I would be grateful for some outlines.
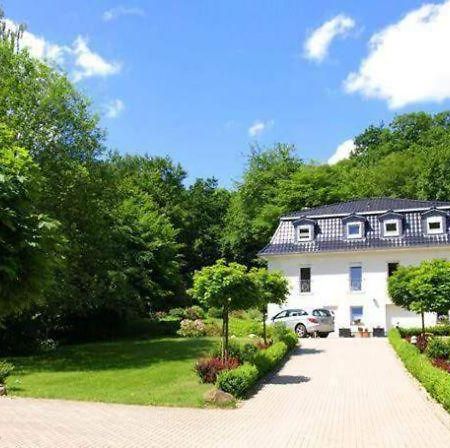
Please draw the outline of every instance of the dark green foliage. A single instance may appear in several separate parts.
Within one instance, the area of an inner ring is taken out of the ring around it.
[[[275,342],[281,342],[285,343],[289,350],[293,349],[297,345],[298,341],[298,337],[296,333],[281,323],[276,323],[270,326],[270,332],[269,334]]]
[[[249,364],[245,364],[235,369],[221,372],[218,376],[216,386],[222,390],[229,393],[238,398],[242,398],[247,392],[256,382],[259,375],[258,370],[255,365]]]
[[[259,351],[254,355],[253,360],[254,365],[257,367],[260,376],[264,375],[275,368],[284,358],[289,350],[287,346],[284,342],[280,341],[275,343],[267,349]]]
[[[228,354],[230,357],[238,359],[241,363],[248,362],[252,363],[253,357],[257,352],[258,350],[255,344],[249,343],[244,343],[234,340],[230,340],[228,348]],[[221,345],[217,345],[211,353],[210,356],[213,357],[217,357],[221,355],[222,348]]]
[[[205,318],[205,314],[204,310],[200,307],[196,305],[192,305],[194,306],[189,307],[184,310],[184,317],[187,319],[195,320],[196,319],[203,319]]]
[[[168,312],[168,316],[170,316],[172,318],[178,319],[180,320],[184,318],[185,316],[185,309],[180,307],[174,307],[176,308],[171,308]]]
[[[447,325],[439,325],[431,327],[425,327],[425,333],[429,333],[436,336],[450,336],[450,325],[446,324]],[[422,331],[422,329],[417,327],[409,328],[403,328],[401,327],[398,329],[402,337],[418,336]]]
[[[220,308],[216,307],[210,307],[207,312],[208,316],[208,317],[215,318],[221,318],[222,316],[222,311]]]
[[[426,353],[429,358],[434,359],[439,358],[444,359],[448,359],[450,355],[450,342],[440,338],[434,337],[429,340],[426,350]]]
[[[53,270],[57,261],[57,247],[62,240],[58,232],[58,223],[40,212],[36,206],[40,193],[39,188],[42,181],[42,177],[38,167],[26,150],[18,146],[13,133],[0,123],[0,319],[5,316],[22,310],[43,299],[51,283]]]
[[[431,360],[429,360],[425,354],[421,354],[418,349],[407,341],[402,339],[397,329],[390,329],[388,336],[391,344],[409,371],[425,388],[430,394],[434,398],[443,405],[446,410],[450,412],[450,375],[445,371],[432,365]]]
[[[8,376],[10,376],[14,369],[14,365],[10,363],[3,360],[0,360],[0,384],[4,384],[5,381]]]

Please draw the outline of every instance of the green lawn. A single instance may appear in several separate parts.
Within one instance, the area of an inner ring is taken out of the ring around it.
[[[10,359],[16,366],[14,373],[7,381],[10,395],[45,398],[55,398],[135,404],[181,406],[203,406],[203,395],[212,385],[201,384],[193,368],[196,358],[207,352],[217,343],[218,338],[162,338],[160,339],[98,343],[61,347],[50,354]]]

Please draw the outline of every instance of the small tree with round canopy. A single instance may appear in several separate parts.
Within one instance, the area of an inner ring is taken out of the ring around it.
[[[280,304],[284,303],[289,292],[289,287],[286,279],[281,272],[275,271],[269,271],[265,268],[252,268],[250,274],[258,290],[257,306],[263,316],[263,334],[264,342],[267,343],[266,319],[267,315],[267,306],[269,303]]]
[[[194,298],[208,307],[216,307],[221,309],[223,322],[222,329],[222,356],[225,360],[228,355],[228,342],[229,334],[228,330],[229,320],[229,312],[233,310],[249,308],[256,305],[258,289],[255,284],[246,267],[238,263],[232,262],[227,264],[225,260],[220,259],[213,265],[205,267],[200,270],[195,272],[193,280],[193,286],[189,293]]]
[[[424,313],[429,312],[448,313],[450,306],[450,262],[440,259],[423,261],[419,266],[409,266],[399,267],[395,273],[389,278],[388,289],[393,302],[397,305],[417,313],[421,313],[422,329],[422,333],[425,333]]]

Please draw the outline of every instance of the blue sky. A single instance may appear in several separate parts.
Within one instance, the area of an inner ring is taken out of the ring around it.
[[[370,124],[389,121],[395,114],[418,110],[439,111],[450,106],[450,65],[445,47],[450,38],[450,5],[446,3],[425,4],[418,1],[265,1],[261,0],[217,1],[111,1],[3,0],[6,17],[15,22],[25,22],[28,26],[28,42],[37,56],[52,59],[67,71],[81,89],[94,100],[93,108],[103,116],[101,122],[108,132],[108,146],[121,152],[170,156],[188,171],[190,178],[216,176],[223,186],[229,186],[241,175],[250,142],[269,145],[279,141],[296,144],[300,157],[326,162],[340,144],[352,138]],[[340,152],[347,153],[351,148],[351,141]]]

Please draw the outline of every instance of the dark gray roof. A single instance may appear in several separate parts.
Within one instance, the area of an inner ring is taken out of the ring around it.
[[[403,199],[377,198],[352,201],[306,210],[282,217],[278,227],[269,244],[258,253],[262,255],[276,255],[285,254],[367,250],[368,249],[401,248],[420,246],[433,246],[450,245],[449,230],[449,219],[446,220],[446,230],[444,234],[427,235],[422,227],[423,223],[422,215],[428,210],[437,207],[446,211],[450,211],[450,202],[419,201]],[[403,218],[403,234],[399,237],[382,237],[382,224],[379,218],[389,210],[396,210]],[[346,239],[342,219],[352,213],[363,214],[367,220],[365,228],[365,237],[360,239]],[[302,242],[297,241],[294,224],[299,217],[314,217],[316,232],[314,241]]]
[[[434,207],[450,207],[450,202],[434,201],[427,201],[407,199],[403,199],[380,197],[382,198],[367,198],[327,205],[313,208],[305,209],[282,216],[285,218],[302,217],[327,215],[343,215],[376,212],[385,212],[389,210],[395,210],[428,209]]]

